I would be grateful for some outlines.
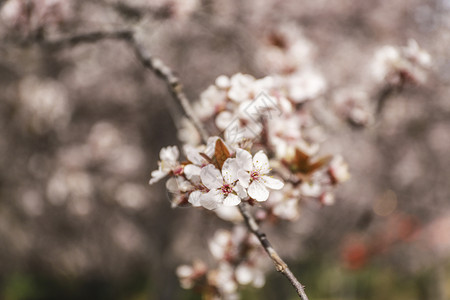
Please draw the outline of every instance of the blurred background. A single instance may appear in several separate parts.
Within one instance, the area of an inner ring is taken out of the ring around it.
[[[0,299],[201,299],[194,292],[181,289],[175,274],[176,267],[197,257],[208,259],[207,240],[217,228],[230,228],[229,224],[203,209],[171,208],[163,182],[149,187],[150,171],[156,169],[160,147],[179,144],[175,125],[181,117],[166,105],[171,97],[163,82],[142,67],[131,49],[123,41],[107,40],[53,49],[42,46],[42,40],[55,40],[89,32],[136,29],[145,47],[177,72],[188,96],[194,101],[220,74],[230,75],[240,72],[262,77],[277,71],[276,54],[266,50],[274,30],[288,31],[297,38],[309,61],[325,78],[327,90],[317,102],[330,111],[337,92],[360,90],[372,95],[376,92],[371,66],[376,50],[385,45],[403,46],[412,38],[432,56],[432,66],[426,82],[417,86],[409,85],[389,98],[371,126],[357,128],[326,114],[322,118],[326,135],[322,148],[323,153],[341,153],[349,164],[352,178],[339,188],[335,205],[322,207],[317,203],[302,201],[300,218],[294,223],[281,223],[263,228],[305,286],[310,299],[426,299],[441,300],[450,299],[450,100],[450,0],[357,1],[195,0],[100,0],[0,0]],[[241,299],[296,299],[294,291],[281,275],[269,273],[265,287],[259,290],[244,288]]]

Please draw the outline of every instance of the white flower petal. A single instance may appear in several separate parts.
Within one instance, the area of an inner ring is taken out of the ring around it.
[[[264,185],[264,184],[257,180],[254,180],[250,185],[248,189],[248,193],[250,197],[251,197],[257,201],[261,202],[267,200],[269,195],[269,192]]]
[[[205,163],[207,161],[200,155],[200,151],[197,148],[190,145],[185,145],[183,148],[184,152],[186,156],[189,161],[196,165],[201,165]]]
[[[234,206],[238,205],[241,201],[241,200],[238,196],[233,194],[230,194],[224,199],[223,204],[225,206]]]
[[[320,184],[316,183],[312,183],[304,182],[300,185],[300,190],[302,194],[302,195],[310,197],[319,197],[322,192],[321,189],[322,191]]]
[[[200,196],[200,204],[207,209],[212,210],[217,208],[221,204],[223,199],[223,195],[215,191],[211,191],[207,193]]]
[[[261,174],[267,174],[269,171],[269,164],[267,155],[261,150],[254,155],[253,160],[253,168],[259,170]]]
[[[350,178],[350,174],[348,168],[348,166],[341,155],[336,155],[330,163],[330,167],[329,170],[333,180],[334,180],[338,183],[343,182],[349,179]]]
[[[176,273],[178,277],[182,278],[186,278],[191,276],[192,275],[194,271],[192,267],[187,265],[181,265],[176,269]]]
[[[230,99],[236,102],[241,102],[247,100],[249,97],[249,92],[245,89],[238,87],[236,87],[232,86],[229,90],[227,94]]]
[[[223,183],[223,179],[221,173],[214,165],[210,164],[201,169],[200,175],[202,182],[205,186],[211,190],[213,190],[221,187]]]
[[[275,215],[281,218],[289,220],[294,220],[298,218],[299,217],[298,204],[298,198],[290,198],[288,199],[280,199],[280,202],[276,203],[273,207],[272,209],[274,214]],[[272,197],[272,192],[271,195]]]
[[[229,243],[230,237],[230,233],[226,231],[217,231],[212,240],[211,239],[208,245],[209,246],[209,250],[213,256],[215,258],[219,260],[223,259],[224,255],[225,255],[226,249],[225,245]]]
[[[187,178],[187,179],[191,180],[194,176],[200,176],[201,171],[202,169],[198,166],[191,164],[189,164],[184,167],[184,172]]]
[[[264,128],[258,123],[260,122],[249,121],[246,124],[243,128],[244,131],[243,132],[244,138],[250,139],[254,139],[259,138],[262,132],[262,128]]]
[[[234,222],[238,222],[243,221],[242,215],[240,213],[237,207],[238,206],[219,206],[215,211],[218,217],[219,217],[224,220]]]
[[[174,193],[186,192],[192,190],[193,188],[192,184],[188,181],[181,177],[171,177],[166,183],[166,187],[169,192]]]
[[[149,182],[150,185],[157,182],[163,178],[167,175],[168,175],[168,172],[164,171],[163,171],[160,169],[152,171],[151,175],[152,177]]]
[[[262,180],[265,186],[271,189],[279,190],[280,189],[284,186],[284,184],[281,180],[267,176],[262,176]]]
[[[245,137],[245,129],[241,126],[239,121],[238,119],[234,119],[234,121],[229,124],[226,128],[224,132],[224,136],[227,143],[231,145],[236,144],[237,144],[242,141]]]
[[[160,152],[160,159],[163,161],[169,161],[173,162],[177,160],[179,156],[179,151],[177,147],[175,146],[167,146],[169,147],[162,148]]]
[[[224,163],[222,167],[222,172],[223,180],[228,183],[232,183],[236,181],[238,178],[237,174],[238,170],[237,163],[236,165],[236,160],[233,158],[228,158]]]
[[[245,265],[239,265],[236,269],[235,273],[237,281],[242,285],[246,285],[252,282],[253,278],[253,274],[252,270],[249,266]]]
[[[248,172],[241,169],[242,170],[238,170],[237,174],[239,181],[239,182],[244,188],[248,188],[250,180],[250,174]]]
[[[229,126],[233,121],[235,118],[233,114],[231,112],[227,111],[222,111],[224,112],[219,113],[216,118],[215,121],[216,126],[221,130],[223,130]]]
[[[218,88],[225,89],[229,88],[230,86],[230,80],[227,76],[223,75],[221,75],[215,80],[215,84]]]
[[[236,192],[239,198],[244,199],[247,197],[247,193],[244,187],[239,183],[237,183],[233,190]]]
[[[254,276],[252,284],[255,288],[260,288],[264,286],[265,284],[265,277],[264,273],[260,271],[256,271],[255,273],[254,271]]]
[[[180,192],[177,179],[175,177],[171,177],[171,178],[167,180],[166,184],[166,188],[169,192],[174,193],[178,193]]]
[[[215,149],[216,141],[220,138],[216,136],[214,136],[209,138],[208,139],[207,144],[204,152],[207,156],[211,158],[214,154],[215,153]]]
[[[248,151],[238,148],[236,150],[236,161],[239,167],[244,170],[247,171],[251,171],[252,169],[253,164],[252,163],[252,156]]]
[[[194,207],[198,207],[201,206],[200,197],[201,199],[202,193],[199,191],[194,191],[189,195],[188,202],[191,203]]]

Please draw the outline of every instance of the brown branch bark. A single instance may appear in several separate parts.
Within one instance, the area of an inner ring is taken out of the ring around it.
[[[140,62],[148,69],[154,73],[165,82],[170,92],[176,101],[178,101],[187,117],[195,126],[205,143],[208,139],[208,135],[201,122],[196,116],[187,97],[184,93],[178,78],[170,68],[159,59],[152,56],[136,40],[132,31],[124,30],[125,31],[107,32],[95,32],[87,34],[75,36],[55,41],[42,41],[41,44],[55,50],[84,43],[92,43],[106,39],[116,39],[126,41],[133,49]],[[243,201],[239,206],[239,210],[244,219],[245,223],[248,228],[258,239],[262,246],[273,262],[277,270],[284,275],[295,289],[297,293],[302,300],[309,300],[304,290],[304,286],[299,282],[288,266],[281,258],[269,241],[265,233],[261,231],[260,227],[247,208],[247,204]]]
[[[258,239],[266,252],[272,260],[278,272],[282,273],[290,282],[295,289],[302,300],[309,300],[304,290],[304,286],[299,282],[288,266],[281,258],[271,244],[267,238],[266,233],[262,232],[258,224],[248,210],[246,202],[242,202],[239,206],[239,210],[248,228]]]
[[[387,85],[382,88],[382,89],[378,91],[374,98],[376,99],[376,115],[379,116],[381,115],[386,103],[388,99],[398,93],[402,90],[402,86],[395,86],[391,84],[387,84]]]
[[[201,122],[197,117],[194,112],[187,97],[183,91],[183,88],[178,78],[170,68],[159,59],[152,56],[138,43],[133,36],[130,41],[138,58],[145,67],[149,69],[165,82],[172,96],[178,101],[187,117],[194,125],[202,138],[203,142],[207,143],[208,135]]]
[[[116,31],[96,31],[88,33],[76,35],[65,38],[54,40],[46,40],[38,41],[40,44],[46,47],[50,50],[59,50],[63,48],[75,46],[79,44],[95,43],[101,40],[123,40],[128,41],[133,38],[133,32],[130,30],[120,30]]]

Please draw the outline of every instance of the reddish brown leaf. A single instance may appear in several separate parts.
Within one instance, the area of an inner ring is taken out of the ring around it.
[[[226,160],[226,159],[230,157],[230,154],[226,146],[222,141],[223,140],[219,139],[216,141],[215,150],[215,162],[217,167],[221,170],[223,165]]]
[[[315,162],[311,164],[310,163],[309,169],[309,173],[311,173],[317,170],[326,165],[331,161],[332,157],[333,156],[327,155],[329,156],[325,156],[319,159]]]
[[[296,151],[294,159],[291,166],[291,170],[296,173],[300,173],[305,175],[309,175],[329,163],[332,157],[330,156],[326,156],[319,159],[314,162],[311,161],[311,157],[299,149],[296,149]]]

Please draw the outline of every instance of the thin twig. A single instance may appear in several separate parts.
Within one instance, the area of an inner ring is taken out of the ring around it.
[[[375,97],[376,101],[376,116],[380,116],[386,104],[388,99],[393,96],[397,93],[401,91],[401,86],[395,86],[391,84],[388,84],[381,89],[380,89]]]
[[[266,234],[262,232],[258,224],[248,210],[246,202],[242,202],[239,206],[239,210],[249,230],[257,237],[264,249],[272,260],[278,272],[282,273],[290,282],[295,289],[302,300],[309,300],[304,290],[304,286],[299,282],[295,276],[291,271],[286,263],[284,262],[268,240]]]
[[[98,31],[82,34],[72,36],[67,38],[63,38],[55,40],[47,40],[37,41],[44,46],[50,48],[50,50],[58,50],[62,48],[75,46],[79,44],[93,43],[97,42],[101,40],[109,40],[107,39],[116,40],[123,40],[127,41],[132,39],[134,33],[130,30],[119,30],[117,31]]]
[[[166,65],[159,59],[152,56],[138,43],[134,37],[130,40],[138,58],[144,66],[152,71],[160,78],[165,82],[169,90],[174,98],[178,101],[187,117],[194,125],[201,137],[206,144],[208,137],[208,135],[201,122],[197,117],[194,112],[187,97],[183,91],[183,88],[178,78],[167,65]]]

